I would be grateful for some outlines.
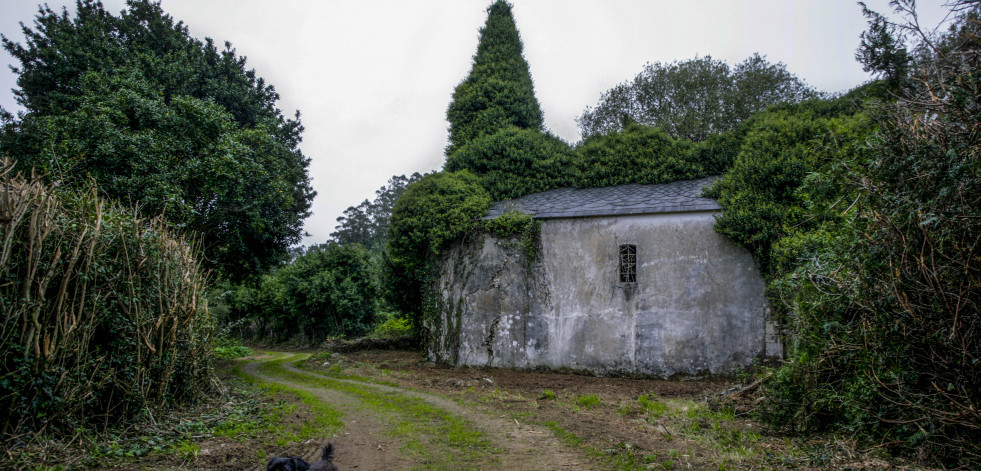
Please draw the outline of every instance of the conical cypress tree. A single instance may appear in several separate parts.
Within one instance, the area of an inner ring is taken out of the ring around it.
[[[492,134],[510,125],[525,129],[543,130],[543,113],[534,94],[533,85],[528,65],[522,55],[523,47],[512,14],[512,5],[503,0],[497,0],[488,9],[488,16],[485,26],[481,28],[478,48],[473,60],[473,66],[467,78],[457,86],[447,112],[447,118],[450,124],[450,143],[446,151],[448,156],[464,145],[478,137]]]

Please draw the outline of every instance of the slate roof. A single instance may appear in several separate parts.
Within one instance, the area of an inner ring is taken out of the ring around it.
[[[492,219],[509,211],[519,211],[539,219],[597,216],[668,213],[673,212],[713,211],[722,209],[715,200],[701,196],[703,188],[719,177],[707,177],[702,179],[679,181],[662,184],[633,184],[596,188],[562,188],[527,195],[511,200],[495,202],[484,219]]]

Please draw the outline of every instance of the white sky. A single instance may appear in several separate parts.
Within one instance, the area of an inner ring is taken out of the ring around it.
[[[312,159],[310,170],[316,195],[303,244],[326,242],[343,210],[368,198],[392,176],[441,168],[448,133],[445,112],[454,87],[467,76],[489,0],[162,0],[163,8],[198,38],[211,37],[219,44],[230,40],[240,56],[282,95],[278,106],[290,117],[299,108],[305,128],[301,150]],[[854,0],[510,0],[548,129],[572,144],[580,139],[574,119],[616,84],[633,78],[647,62],[667,62],[708,55],[733,65],[758,51],[770,61],[786,63],[788,69],[821,91],[846,91],[869,79],[853,56],[866,22]],[[22,44],[19,22],[31,25],[37,9],[35,0],[0,0],[0,33]],[[12,96],[16,76],[5,67],[0,72],[0,105],[9,111],[19,110]],[[934,25],[944,18],[943,0],[920,0],[921,24]],[[102,0],[107,10],[117,14],[124,6],[123,0]],[[867,0],[873,11],[888,12],[887,0]],[[74,0],[54,0],[46,2],[58,12],[64,4],[74,11]],[[0,63],[18,65],[4,50]]]

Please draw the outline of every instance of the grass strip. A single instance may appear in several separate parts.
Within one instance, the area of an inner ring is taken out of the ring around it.
[[[569,446],[582,449],[586,454],[593,458],[609,464],[611,470],[620,471],[640,471],[650,469],[649,467],[639,462],[637,458],[626,449],[622,450],[618,449],[602,450],[586,445],[585,441],[574,433],[568,431],[555,421],[542,422],[541,425],[546,427],[557,437]]]
[[[312,420],[306,421],[301,425],[288,430],[277,422],[285,414],[293,411],[289,406],[276,408],[265,417],[267,425],[263,431],[274,434],[276,446],[284,446],[291,442],[323,438],[336,435],[344,426],[341,420],[342,413],[334,409],[313,394],[307,391],[290,387],[277,383],[264,382],[242,371],[243,363],[239,363],[231,370],[232,374],[247,384],[260,390],[268,397],[274,397],[280,394],[287,394],[293,396],[310,408],[312,415]],[[232,424],[225,430],[216,430],[216,435],[232,437],[251,434],[253,425],[249,424]]]

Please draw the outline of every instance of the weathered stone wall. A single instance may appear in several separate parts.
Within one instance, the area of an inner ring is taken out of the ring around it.
[[[674,374],[726,373],[751,364],[753,360],[767,354],[767,308],[763,281],[749,253],[713,231],[714,218],[712,212],[557,219],[543,220],[539,255],[531,262],[518,242],[489,236],[456,246],[441,260],[437,296],[442,317],[439,325],[429,326],[438,334],[429,354],[435,359],[461,365],[480,365],[510,367],[566,367],[603,373],[622,372],[667,376]],[[637,246],[637,283],[619,283],[618,262],[620,244],[632,244]],[[779,342],[769,343],[769,353],[779,355]]]

